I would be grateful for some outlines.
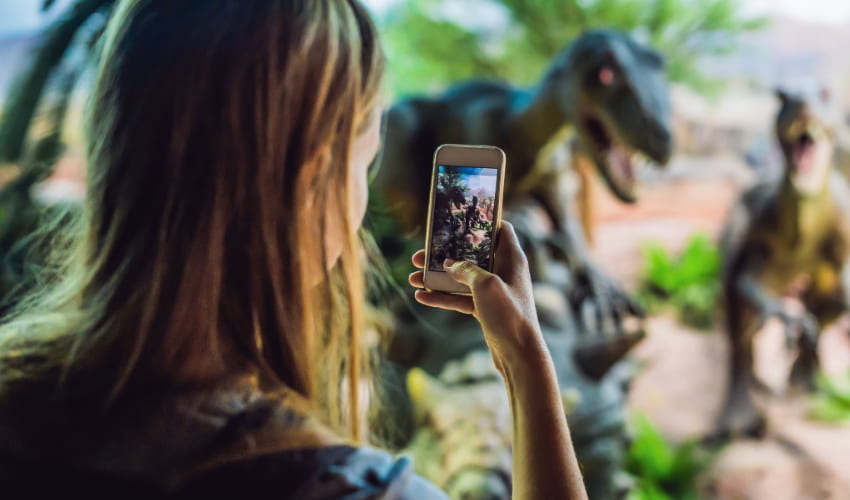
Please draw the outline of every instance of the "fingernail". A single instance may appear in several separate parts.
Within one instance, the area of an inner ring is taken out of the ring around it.
[[[443,264],[444,266],[444,268],[448,268],[452,266],[456,261],[452,259],[448,258],[446,259],[445,259]]]

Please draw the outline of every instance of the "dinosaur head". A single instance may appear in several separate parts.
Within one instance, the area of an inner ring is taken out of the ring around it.
[[[781,104],[776,121],[776,136],[782,150],[785,162],[785,174],[795,189],[803,195],[818,194],[825,185],[835,149],[835,127],[836,121],[829,105],[829,94],[824,90],[811,95],[801,93],[795,94],[778,89],[777,94]]]
[[[673,147],[669,91],[665,75],[665,62],[660,54],[639,44],[625,34],[612,31],[595,30],[584,34],[567,50],[562,66],[564,75],[569,75],[573,82],[564,86],[563,104],[572,117],[577,129],[579,146],[593,161],[612,193],[623,202],[634,203],[637,199],[637,169],[648,162],[661,167],[669,161]]]

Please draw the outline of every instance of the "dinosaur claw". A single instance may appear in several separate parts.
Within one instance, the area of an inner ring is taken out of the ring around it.
[[[574,351],[573,355],[576,362],[583,373],[594,380],[599,380],[636,345],[646,336],[645,331],[639,330],[635,332],[593,342],[577,347]]]

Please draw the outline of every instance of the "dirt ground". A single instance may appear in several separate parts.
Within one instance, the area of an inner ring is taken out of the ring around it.
[[[850,499],[850,426],[830,426],[806,419],[807,397],[800,395],[772,396],[758,395],[758,403],[769,419],[767,437],[762,440],[739,440],[726,447],[711,470],[704,477],[706,495],[724,500],[763,499],[779,500]],[[626,206],[604,196],[604,187],[596,187],[601,199],[598,206],[594,251],[597,260],[631,289],[636,286],[641,264],[641,243],[650,240],[661,242],[674,251],[680,249],[692,233],[699,231],[712,235],[718,234],[729,206],[743,187],[755,179],[753,172],[735,158],[679,159],[664,174],[652,174],[645,182],[638,205]],[[648,338],[633,351],[643,367],[634,381],[630,395],[630,408],[647,414],[669,438],[677,441],[704,436],[708,433],[721,408],[727,381],[728,348],[725,336],[719,327],[709,332],[696,331],[683,326],[667,315],[648,319]],[[777,324],[769,324],[758,335],[756,349],[757,373],[765,384],[777,391],[782,391],[790,363],[789,355],[782,347],[782,332]],[[824,370],[832,375],[850,371],[850,321],[845,320],[832,326],[823,333],[820,349]]]

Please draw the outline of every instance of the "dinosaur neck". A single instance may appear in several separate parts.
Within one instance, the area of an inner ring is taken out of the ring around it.
[[[567,71],[557,66],[552,68],[542,82],[531,89],[518,92],[511,114],[507,122],[507,132],[512,141],[518,144],[523,144],[529,151],[539,151],[567,126],[574,122],[574,110],[567,110],[563,103],[572,101],[573,88]]]
[[[798,192],[786,170],[786,174],[783,177],[780,194],[779,224],[787,242],[793,245],[799,243],[802,233],[817,230],[817,224],[828,223],[819,217],[828,213],[828,208],[833,202],[829,187],[829,182],[825,182],[820,192],[815,194],[803,195]]]

